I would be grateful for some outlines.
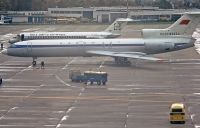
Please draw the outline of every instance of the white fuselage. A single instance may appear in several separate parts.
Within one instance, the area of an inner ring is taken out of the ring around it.
[[[12,44],[5,52],[5,50],[2,52],[12,56],[25,57],[67,57],[86,56],[84,57],[91,56],[95,56],[95,55],[87,53],[92,50],[92,51],[99,50],[104,51],[125,52],[123,53],[132,52],[140,52],[148,54],[154,54],[166,52],[183,49],[185,48],[192,47],[194,44],[194,39],[189,37],[179,37],[177,38],[174,37],[170,38],[165,38],[145,39],[141,38],[135,39],[89,39],[59,40],[33,40],[20,42]]]
[[[35,40],[56,39],[96,39],[111,38],[115,38],[120,36],[120,34],[117,34],[109,32],[105,32],[101,31],[103,32],[39,32],[25,33],[21,33],[21,34],[16,36],[16,37],[9,40],[9,43],[15,43],[20,41]]]
[[[115,37],[120,36],[119,34],[117,35],[107,32],[41,32],[43,33],[37,32],[39,33],[24,33],[24,34],[22,33],[21,35],[24,35],[24,41],[28,40],[43,39],[85,39],[89,38],[93,39],[98,38],[111,38]]]

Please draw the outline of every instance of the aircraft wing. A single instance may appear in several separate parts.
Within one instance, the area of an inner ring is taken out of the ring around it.
[[[104,39],[104,37],[102,36],[86,36],[86,38],[93,39]]]
[[[88,51],[88,53],[93,54],[104,56],[118,57],[122,57],[136,59],[148,60],[153,61],[163,61],[165,60],[153,57],[147,56],[147,54],[140,52],[120,52],[104,51]]]

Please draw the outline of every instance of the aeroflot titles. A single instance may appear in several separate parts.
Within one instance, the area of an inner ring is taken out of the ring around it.
[[[181,35],[177,32],[173,32],[171,33],[160,33],[160,35]]]
[[[45,39],[43,38],[50,39],[54,39],[65,38],[63,37],[68,38],[74,38],[74,39],[78,38],[76,39],[81,38],[86,38],[86,36],[72,36],[58,35],[54,35],[48,34],[50,35],[37,35],[39,36],[35,35],[31,35],[27,38],[30,39]]]

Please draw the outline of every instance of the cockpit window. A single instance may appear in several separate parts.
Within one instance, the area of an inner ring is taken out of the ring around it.
[[[16,45],[15,44],[11,44],[10,47],[11,48],[16,48]]]

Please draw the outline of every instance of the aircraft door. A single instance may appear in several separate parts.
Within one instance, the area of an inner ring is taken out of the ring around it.
[[[22,34],[21,37],[21,41],[24,41],[24,34]]]
[[[112,48],[112,42],[110,42],[109,47],[111,50]]]
[[[32,42],[28,41],[27,44],[27,56],[30,56],[32,53]]]

